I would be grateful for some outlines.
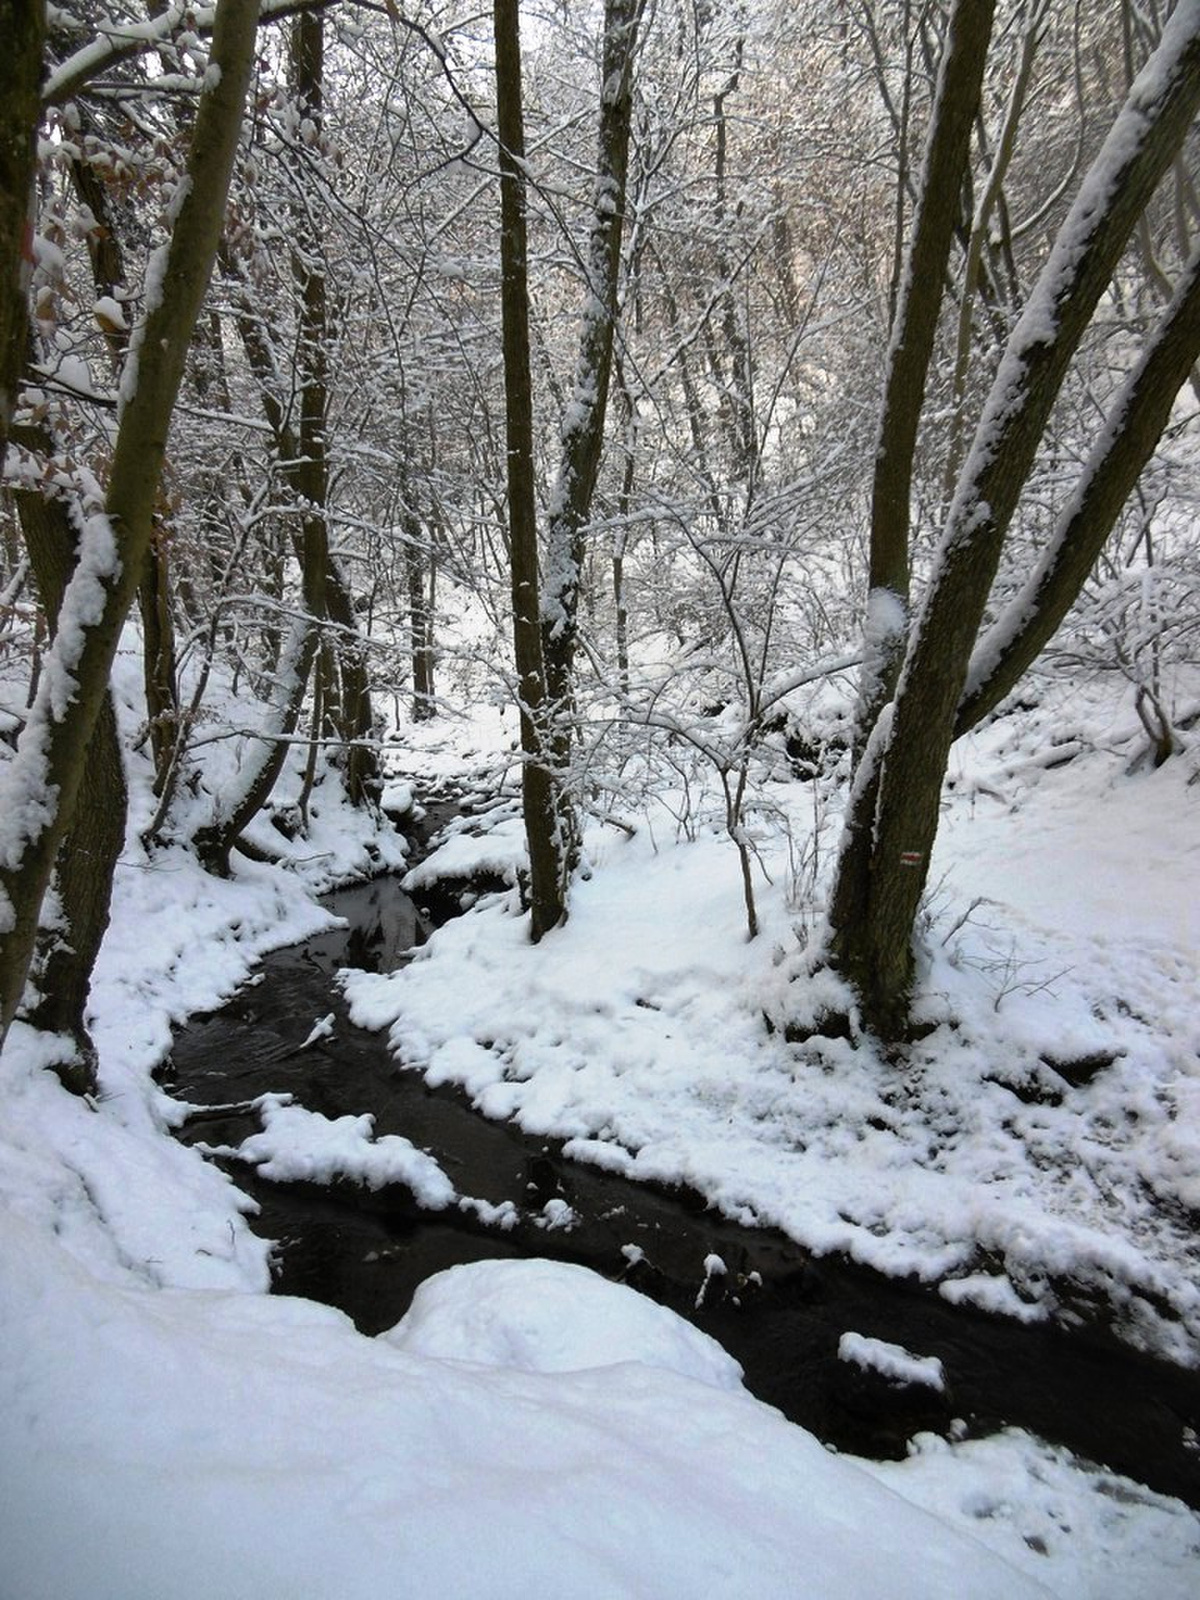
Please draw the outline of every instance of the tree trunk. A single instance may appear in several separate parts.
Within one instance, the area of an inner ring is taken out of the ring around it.
[[[176,643],[169,580],[169,533],[162,519],[157,520],[137,595],[142,625],[143,682],[150,746],[155,769],[155,795],[162,794],[176,747],[179,714]],[[85,159],[74,158],[69,167],[73,187],[83,205],[89,209],[96,223],[87,240],[95,295],[125,298],[128,282],[124,253],[107,186]],[[105,324],[104,332],[114,374],[118,379],[128,344],[128,330]],[[86,112],[81,114],[85,131],[93,125]]]
[[[552,729],[550,755],[555,774],[559,819],[572,869],[578,852],[578,830],[569,794],[568,772],[572,734],[572,683],[585,538],[600,467],[612,363],[626,195],[633,96],[633,64],[644,0],[605,0],[601,106],[594,208],[587,259],[586,298],[573,388],[562,427],[562,458],[550,506],[541,615],[542,649]]]
[[[334,735],[344,743],[344,773],[347,793],[352,804],[360,806],[372,803],[378,798],[380,777],[371,701],[366,646],[359,634],[358,623],[349,589],[333,556],[327,553],[325,590],[327,614],[337,631],[331,644],[338,680],[338,693],[335,707],[325,713],[332,722]]]
[[[300,717],[319,642],[318,633],[308,623],[301,623],[279,669],[283,686],[274,728],[263,733],[263,755],[242,772],[239,783],[226,795],[226,804],[213,822],[197,830],[193,842],[199,858],[208,870],[221,877],[230,876],[232,854],[247,826],[266,804],[282,771]]]
[[[1072,497],[1062,514],[1033,576],[974,649],[965,691],[957,709],[954,730],[956,739],[978,723],[1007,695],[1049,642],[1078,597],[1167,424],[1178,392],[1190,380],[1200,353],[1200,253],[1196,251],[1136,367],[1116,399]]]
[[[73,626],[60,628],[15,756],[0,775],[0,813],[7,821],[0,856],[0,1041],[20,1003],[35,944],[39,914],[59,845],[73,816],[86,762],[88,745],[106,693],[111,665],[146,557],[171,418],[182,377],[191,333],[201,306],[218,241],[254,53],[258,9],[232,0],[219,0],[211,56],[188,158],[187,181],[169,245],[151,262],[149,306],[130,355],[104,514],[91,518],[81,534],[80,556],[62,605]]]
[[[26,300],[31,265],[32,203],[46,21],[44,5],[35,0],[0,0],[0,36],[5,42],[0,54],[0,474],[4,467],[9,432],[26,348],[27,309]]]
[[[501,296],[506,418],[508,507],[514,636],[523,760],[522,777],[523,810],[530,865],[529,901],[534,942],[563,921],[566,914],[567,855],[559,824],[549,746],[550,733],[540,619],[528,299],[525,161],[518,0],[494,0],[497,112],[500,143],[501,254]]]
[[[894,699],[876,723],[855,775],[830,913],[833,958],[858,990],[866,1024],[886,1038],[904,1035],[914,963],[911,938],[938,824],[941,787],[972,653],[1009,524],[1066,371],[1137,221],[1179,148],[1200,103],[1200,0],[1180,0],[1155,56],[1140,75],[1080,190],[1005,352],[950,508],[931,585],[910,641]],[[1117,433],[1131,424],[1127,411]]]
[[[326,278],[319,234],[303,197],[305,172],[298,160],[295,177],[298,196],[292,207],[295,234],[290,262],[298,300],[297,376],[299,385],[296,454],[287,474],[300,502],[302,591],[310,626],[319,630],[328,616],[327,575],[329,560],[327,516],[328,484],[326,425],[328,406],[328,336]],[[322,121],[324,46],[323,22],[320,16],[301,11],[291,26],[292,85],[299,115],[319,139]],[[331,703],[333,671],[327,642],[322,639],[317,658],[326,707]]]
[[[949,20],[926,145],[923,173],[907,257],[897,285],[872,492],[868,609],[854,739],[857,780],[831,906],[831,922],[836,931],[855,926],[868,914],[870,852],[850,847],[851,829],[861,826],[859,818],[873,818],[878,799],[879,767],[864,763],[865,747],[880,714],[894,693],[909,629],[909,552],[912,474],[923,402],[965,174],[969,166],[972,125],[978,111],[994,13],[993,0],[959,0]]]
[[[67,1088],[78,1093],[92,1093],[96,1087],[96,1055],[84,1020],[92,970],[108,924],[113,874],[124,840],[127,811],[126,784],[111,694],[105,696],[87,750],[87,781],[81,788],[73,822],[60,848],[54,868],[64,926],[44,938],[38,981],[41,996],[30,1015],[36,1026],[71,1036],[77,1047],[76,1059],[55,1069]],[[16,489],[14,497],[34,577],[51,634],[55,633],[64,593],[76,560],[76,532],[66,500],[29,489]],[[41,453],[51,453],[54,443],[42,428],[13,428],[13,440]]]
[[[878,715],[894,691],[907,633],[909,594],[909,547],[913,463],[946,274],[958,219],[964,175],[969,167],[971,132],[978,110],[993,21],[994,0],[958,0],[950,19],[927,140],[923,173],[905,270],[901,274],[891,332],[872,494],[867,641],[856,729],[856,748],[860,751]]]
[[[292,273],[298,297],[300,333],[296,358],[300,388],[297,425],[293,427],[281,398],[283,390],[270,336],[260,315],[238,294],[235,321],[250,369],[259,385],[262,404],[288,484],[300,503],[300,533],[294,544],[301,568],[306,610],[316,626],[331,621],[335,628],[322,640],[320,661],[325,727],[347,745],[345,770],[348,795],[355,804],[368,803],[378,792],[378,758],[372,746],[373,720],[366,660],[349,591],[328,548],[328,342],[327,287],[319,235],[308,207],[298,201],[294,208],[297,242],[292,253]],[[321,16],[302,12],[292,25],[292,82],[304,117],[319,131],[323,96],[324,38]],[[228,251],[222,250],[222,268],[232,281],[236,271]]]
[[[410,623],[413,704],[412,711],[414,721],[431,720],[436,714],[434,666],[433,615],[430,600],[430,582],[432,575],[432,555],[428,564],[422,559],[424,542],[420,521],[405,487],[401,514],[401,531]]]

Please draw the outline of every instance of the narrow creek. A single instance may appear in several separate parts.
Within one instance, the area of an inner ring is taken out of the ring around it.
[[[446,1267],[485,1258],[542,1256],[583,1264],[641,1290],[711,1333],[743,1364],[749,1390],[838,1449],[898,1458],[912,1434],[927,1427],[944,1432],[959,1418],[974,1436],[1015,1425],[1200,1509],[1200,1374],[1141,1356],[1099,1325],[1075,1330],[1030,1326],[949,1304],[918,1283],[887,1278],[840,1258],[815,1259],[779,1232],[737,1226],[709,1210],[698,1195],[637,1184],[564,1158],[559,1144],[483,1118],[456,1089],[432,1089],[389,1057],[384,1037],[351,1026],[332,975],[342,966],[392,971],[427,929],[395,880],[382,879],[330,895],[327,903],[348,925],[267,957],[255,979],[219,1012],[192,1019],[175,1037],[167,1087],[198,1110],[178,1132],[185,1143],[235,1146],[261,1126],[255,1110],[235,1108],[267,1092],[289,1092],[302,1106],[330,1117],[373,1112],[376,1134],[399,1133],[436,1157],[460,1193],[516,1207],[520,1221],[506,1231],[461,1211],[421,1211],[407,1189],[269,1182],[237,1160],[221,1164],[260,1207],[250,1225],[276,1244],[274,1290],[338,1306],[368,1335],[389,1327],[404,1314],[420,1281]],[[838,1339],[848,1330],[942,1360],[949,1393],[896,1386],[837,1360]],[[562,1199],[574,1214],[570,1227],[547,1227],[546,1203]],[[332,1036],[301,1048],[315,1020],[334,1012]],[[706,1281],[705,1260],[715,1254],[728,1270]]]

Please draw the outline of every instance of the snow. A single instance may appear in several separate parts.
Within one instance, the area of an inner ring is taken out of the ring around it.
[[[93,307],[93,315],[106,330],[124,331],[128,329],[124,308],[112,295],[105,295],[98,298]]]
[[[410,1310],[394,1328],[379,1337],[392,1346],[413,1354],[544,1373],[571,1372],[638,1362],[724,1391],[740,1391],[742,1374],[739,1364],[714,1340],[629,1287],[609,1282],[584,1267],[536,1259],[527,1261],[483,1261],[451,1269],[431,1277],[418,1290]]]
[[[222,1146],[218,1153],[231,1155],[254,1166],[260,1176],[279,1181],[300,1181],[327,1184],[340,1177],[375,1190],[394,1183],[409,1187],[421,1207],[442,1209],[456,1198],[452,1182],[435,1160],[401,1135],[374,1136],[372,1114],[333,1118],[287,1103],[290,1097],[268,1094],[256,1103],[264,1125],[261,1133],[249,1136],[234,1150]]]
[[[533,948],[513,894],[486,896],[435,935],[408,967],[388,976],[348,973],[343,984],[356,1022],[388,1031],[396,1057],[434,1083],[459,1082],[485,1114],[568,1140],[568,1154],[638,1178],[690,1184],[731,1218],[772,1223],[815,1252],[843,1251],[874,1268],[939,1284],[944,1295],[1031,1320],[1069,1314],[1073,1300],[1111,1304],[1132,1343],[1193,1365],[1200,1359],[1200,1256],[1187,1218],[1200,1190],[1200,1032],[1196,1020],[1200,825],[1183,762],[1131,777],[1125,770],[1133,725],[1073,687],[1038,726],[997,722],[958,754],[930,881],[943,884],[923,914],[929,953],[917,1010],[931,1028],[901,1075],[864,1039],[787,1042],[782,1025],[853,1005],[830,978],[812,983],[787,896],[786,839],[763,837],[758,848],[773,882],[758,885],[763,937],[745,942],[736,855],[718,829],[672,844],[666,815],[651,816],[632,838],[597,827],[585,840],[592,875],[575,887],[569,923]],[[495,825],[473,841],[481,862],[513,872],[519,863],[519,833]],[[1068,731],[1084,733],[1068,782],[1045,770],[1046,747]],[[446,865],[463,873],[473,838],[456,831]],[[1106,1063],[1088,1082],[1071,1083],[1072,1062]],[[437,852],[421,866],[425,883],[440,871]]]
[[[671,1313],[578,1267],[540,1260],[475,1263],[428,1280],[400,1324],[373,1340],[312,1302],[268,1296],[267,1248],[246,1229],[243,1199],[220,1171],[166,1135],[179,1110],[151,1080],[175,1022],[228,996],[266,950],[329,925],[311,893],[404,852],[322,781],[311,826],[278,867],[239,861],[229,882],[207,878],[181,844],[148,857],[136,841],[152,804],[142,757],[134,758],[131,828],[91,1004],[102,1089],[95,1107],[68,1095],[46,1069],[61,1046],[16,1024],[0,1057],[0,1452],[2,1600],[208,1600],[214,1592],[265,1600],[392,1595],[622,1597],[1025,1597],[1191,1600],[1200,1572],[1200,1517],[1019,1432],[968,1442],[920,1436],[908,1461],[878,1465],[837,1456],[744,1391],[733,1358]],[[1164,1219],[1197,1178],[1196,913],[1190,890],[1200,837],[1182,763],[1128,777],[1120,727],[1076,696],[1046,721],[1093,753],[1056,772],[1037,759],[1046,730],[998,722],[963,750],[938,851],[954,887],[932,912],[924,1007],[947,1015],[902,1086],[863,1041],[792,1045],[762,1028],[762,1008],[797,1002],[794,919],[772,837],[759,842],[776,881],[760,886],[765,936],[745,942],[735,853],[716,832],[678,844],[661,816],[641,818],[635,838],[595,829],[570,923],[532,952],[512,893],[484,896],[395,978],[348,977],[353,1003],[431,1074],[464,1081],[485,1110],[572,1135],[577,1155],[645,1175],[687,1178],[730,1213],[779,1219],[800,1238],[948,1280],[948,1290],[1007,1299],[1026,1316],[1052,1313],[1047,1270],[1099,1271],[1149,1343],[1166,1335],[1137,1298],[1152,1280],[1194,1328],[1190,1243]],[[272,1095],[239,1154],[268,1170],[408,1183],[428,1203],[487,1211],[404,1138],[375,1135],[368,1113],[333,1120]],[[1060,1105],[1025,1103],[997,1078],[1051,1073],[1039,1057],[1105,1046],[1117,1059]],[[465,744],[429,727],[405,731],[417,778],[463,766]],[[926,1359],[845,1330],[843,1356],[923,1374]],[[520,841],[499,811],[473,848],[496,869],[516,870]],[[1071,968],[1051,997],[1032,988],[1041,963]],[[117,695],[128,714],[134,663],[121,659]],[[1008,940],[1013,971],[987,969],[988,951]],[[946,931],[984,893],[987,919]],[[461,827],[449,862],[457,873],[473,846]],[[297,1026],[327,1039],[325,1017],[304,1017]],[[704,1261],[705,1285],[726,1269],[715,1254]]]
[[[961,1532],[923,1512],[749,1398],[666,1368],[638,1316],[610,1312],[623,1363],[582,1370],[528,1369],[507,1358],[485,1309],[478,1361],[469,1331],[456,1331],[448,1357],[431,1327],[419,1355],[359,1336],[341,1315],[305,1302],[164,1290],[153,1296],[101,1282],[26,1225],[7,1217],[2,1226],[5,1280],[3,1392],[5,1495],[0,1514],[8,1593],[16,1600],[85,1595],[97,1600],[234,1595],[312,1597],[426,1593],[469,1599],[527,1595],[547,1586],[565,1597],[672,1595],[785,1596],[1023,1597],[1047,1592]]]
[[[841,1336],[838,1347],[838,1359],[865,1370],[877,1372],[890,1382],[904,1386],[928,1387],[940,1393],[945,1390],[945,1375],[941,1361],[934,1357],[920,1357],[893,1343],[848,1331]]]

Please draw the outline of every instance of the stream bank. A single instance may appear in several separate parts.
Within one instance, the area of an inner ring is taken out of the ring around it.
[[[1137,1354],[1099,1324],[1071,1330],[1021,1324],[947,1302],[926,1286],[885,1277],[839,1258],[815,1259],[777,1231],[741,1227],[708,1210],[698,1194],[654,1189],[566,1159],[558,1143],[482,1118],[457,1089],[430,1087],[390,1058],[385,1038],[351,1026],[333,976],[344,965],[391,971],[427,933],[422,918],[394,881],[383,879],[333,894],[326,902],[348,925],[267,957],[254,980],[218,1013],[193,1019],[175,1038],[170,1089],[198,1110],[179,1132],[188,1144],[236,1146],[262,1124],[249,1102],[266,1093],[284,1093],[326,1117],[373,1112],[376,1135],[399,1133],[436,1157],[457,1190],[517,1216],[511,1227],[488,1225],[474,1212],[421,1210],[407,1188],[270,1182],[236,1159],[220,1162],[260,1208],[251,1226],[277,1244],[275,1290],[337,1306],[367,1335],[389,1327],[404,1314],[419,1283],[438,1270],[475,1259],[540,1256],[579,1263],[638,1288],[715,1336],[744,1366],[748,1389],[838,1449],[881,1457],[900,1457],[913,1433],[927,1428],[983,1434],[1015,1425],[1200,1509],[1200,1375]],[[839,1339],[850,1331],[941,1360],[948,1385],[943,1395],[921,1385],[900,1386],[838,1359]],[[315,1020],[333,1013],[332,1032],[305,1044]]]

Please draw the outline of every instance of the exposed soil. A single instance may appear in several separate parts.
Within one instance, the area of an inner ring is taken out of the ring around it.
[[[432,1089],[389,1057],[384,1037],[351,1027],[331,974],[344,965],[391,971],[426,931],[420,915],[391,879],[332,894],[328,902],[349,925],[268,957],[257,980],[217,1014],[194,1019],[177,1036],[170,1066],[172,1093],[202,1110],[180,1130],[185,1142],[235,1145],[261,1126],[255,1110],[235,1108],[268,1091],[289,1092],[305,1107],[332,1116],[373,1111],[377,1133],[399,1133],[436,1156],[461,1194],[516,1206],[521,1220],[507,1232],[459,1211],[423,1212],[401,1186],[371,1192],[353,1185],[271,1184],[239,1162],[222,1162],[260,1208],[251,1225],[277,1244],[275,1290],[338,1306],[368,1335],[389,1327],[404,1314],[420,1281],[447,1266],[484,1258],[543,1256],[580,1263],[639,1288],[713,1334],[743,1364],[748,1388],[833,1446],[877,1457],[900,1457],[911,1434],[925,1428],[986,1433],[1016,1425],[1200,1509],[1200,1375],[1136,1354],[1100,1324],[1073,1330],[1028,1326],[949,1304],[920,1284],[890,1279],[838,1258],[814,1259],[777,1231],[738,1227],[710,1211],[698,1195],[640,1185],[565,1159],[558,1144],[482,1118],[455,1089]],[[837,1360],[838,1338],[849,1330],[942,1359],[950,1393],[894,1385]],[[569,1228],[545,1226],[547,1200],[565,1200],[575,1217]],[[300,1049],[314,1022],[333,1011],[334,1036]],[[716,1254],[728,1270],[705,1281],[705,1258]]]

